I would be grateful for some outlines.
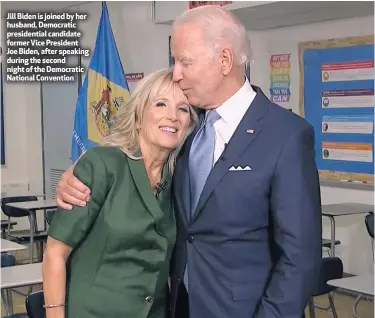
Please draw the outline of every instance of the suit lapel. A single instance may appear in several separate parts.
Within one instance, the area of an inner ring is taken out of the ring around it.
[[[164,215],[161,209],[157,200],[153,194],[151,186],[144,165],[143,159],[135,160],[128,158],[128,162],[132,177],[137,188],[143,201],[150,212],[155,219],[162,219]]]
[[[228,144],[222,156],[218,160],[209,175],[203,190],[196,210],[193,217],[193,221],[198,216],[202,208],[210,196],[215,187],[225,175],[238,157],[246,150],[262,131],[263,127],[263,123],[261,119],[266,115],[268,99],[263,94],[259,88],[253,87],[257,94],[238,126]],[[249,129],[254,131],[252,133],[248,132]]]
[[[194,130],[186,140],[177,163],[176,169],[174,177],[174,188],[177,189],[174,199],[178,201],[178,212],[183,220],[187,228],[187,226],[190,220],[191,208],[190,187],[189,160],[190,149],[195,135],[199,129],[202,121],[204,117],[204,111],[197,110],[198,116],[198,122]]]
[[[173,182],[175,190],[175,199],[178,203],[177,207],[177,213],[179,213],[181,218],[187,227],[190,213],[190,182],[188,166],[189,166],[189,154],[191,142],[192,138],[189,136],[186,141],[184,147],[184,152],[182,156],[178,160]]]

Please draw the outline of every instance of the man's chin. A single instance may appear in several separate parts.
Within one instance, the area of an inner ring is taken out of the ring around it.
[[[190,105],[195,107],[199,107],[201,106],[197,106],[200,105],[199,101],[195,98],[191,96],[187,96],[186,94],[186,96]]]

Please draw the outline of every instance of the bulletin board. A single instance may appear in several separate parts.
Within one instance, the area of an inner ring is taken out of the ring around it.
[[[321,180],[341,183],[373,185],[374,181],[374,40],[373,35],[299,43],[300,82],[299,93],[300,114],[314,127],[316,160]]]

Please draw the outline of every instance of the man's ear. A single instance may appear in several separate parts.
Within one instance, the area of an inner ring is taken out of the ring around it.
[[[234,57],[232,49],[228,48],[224,48],[222,51],[221,56],[221,71],[224,76],[229,74],[228,73],[232,70],[233,66],[233,63]]]

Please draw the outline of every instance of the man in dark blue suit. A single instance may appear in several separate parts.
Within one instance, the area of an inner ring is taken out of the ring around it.
[[[175,21],[172,34],[172,53],[175,59],[174,80],[179,83],[190,103],[200,109],[200,124],[192,135],[188,138],[177,162],[174,177],[174,194],[178,232],[171,273],[171,307],[173,316],[177,318],[300,318],[311,295],[318,272],[321,256],[321,213],[319,180],[315,162],[313,129],[305,120],[275,104],[271,103],[258,87],[252,86],[244,76],[244,65],[248,60],[250,50],[244,27],[227,11],[220,7],[206,6],[188,11]],[[73,177],[71,171],[64,174],[58,186],[57,203],[64,208],[70,208],[65,203],[78,204],[87,196],[77,191],[83,187]]]
[[[304,119],[269,101],[259,88],[251,85],[244,76],[244,66],[250,51],[244,27],[227,11],[219,7],[207,6],[188,11],[176,20],[173,26],[171,50],[175,60],[173,79],[179,83],[190,103],[202,109],[200,126],[188,139],[177,162],[174,178],[174,196],[178,219],[178,233],[171,278],[172,310],[176,318],[243,318],[247,317],[266,318],[300,318],[312,292],[314,281],[318,275],[321,253],[321,213],[319,180],[315,161],[313,129]],[[214,112],[217,119],[209,119]]]

